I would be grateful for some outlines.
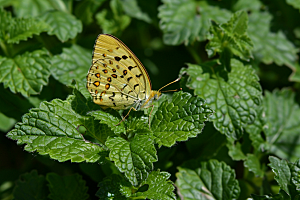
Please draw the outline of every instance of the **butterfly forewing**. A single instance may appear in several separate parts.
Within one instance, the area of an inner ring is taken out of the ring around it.
[[[110,35],[100,34],[97,39],[94,48],[92,65],[87,76],[87,87],[93,98],[94,102],[102,106],[103,108],[108,107],[115,109],[124,109],[132,106],[145,100],[150,96],[151,90],[151,84],[147,73],[144,67],[138,59],[125,44],[113,36]]]

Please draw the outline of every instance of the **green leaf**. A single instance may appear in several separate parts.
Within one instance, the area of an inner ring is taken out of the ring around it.
[[[260,9],[263,5],[262,4],[259,0],[254,0],[250,1],[246,0],[238,0],[233,7],[234,10],[237,11],[242,10],[259,11]]]
[[[94,110],[99,109],[99,105],[96,104],[92,102],[90,98],[87,98],[82,95],[77,89],[74,89],[74,95],[71,96],[67,99],[72,102],[71,105],[73,110],[77,113],[81,115],[86,116],[81,118],[82,125],[86,128],[86,132],[84,136],[89,136],[99,141],[93,141],[97,143],[100,141],[103,145],[104,145],[108,136],[115,136],[115,133],[112,132],[111,128],[104,123],[102,124],[98,120],[94,120],[94,117],[90,116],[88,116],[91,111]]]
[[[6,41],[7,38],[5,37],[8,37],[7,34],[8,31],[11,23],[13,22],[13,19],[10,12],[5,11],[1,6],[0,9],[0,36],[1,40]]]
[[[63,11],[67,11],[66,5],[65,5],[63,0],[42,0],[44,1],[36,0],[28,0],[24,1],[17,1],[13,2],[15,14],[19,17],[25,17],[23,18],[30,17],[36,17],[45,12],[51,10],[55,9]]]
[[[50,29],[48,32],[49,35],[56,35],[59,40],[63,42],[67,41],[67,40],[75,38],[79,32],[80,33],[82,30],[82,24],[76,17],[71,14],[65,12],[59,11],[51,11],[53,12],[48,12],[41,16],[41,19],[45,21],[50,27]]]
[[[153,162],[157,161],[157,157],[155,148],[152,139],[147,135],[141,135],[137,134],[130,140],[126,140],[120,137],[108,138],[106,142],[106,146],[111,150],[109,156],[111,160],[115,162],[115,164],[121,172],[125,173],[125,175],[131,183],[136,186],[138,185],[147,178],[149,174],[153,169]]]
[[[144,21],[148,23],[151,23],[152,20],[151,19],[146,13],[142,12],[138,4],[137,0],[121,0],[124,11],[127,15],[133,18],[135,18]]]
[[[16,122],[17,121],[12,118],[10,118],[6,116],[2,113],[0,113],[0,131],[5,132],[9,131],[14,125]],[[2,105],[4,105],[3,103]]]
[[[188,69],[182,69],[181,74],[186,72],[189,76],[187,80],[187,87],[194,89],[195,94],[205,99],[207,103],[215,112],[210,118],[213,122],[216,129],[227,136],[236,139],[242,135],[243,129],[247,124],[252,123],[257,115],[256,110],[260,104],[262,97],[260,84],[258,82],[258,78],[251,66],[247,65],[245,66],[237,60],[233,59],[231,61],[231,72],[229,73],[225,72],[223,68],[219,66],[214,62],[207,63],[200,66],[198,65],[188,64]]]
[[[41,103],[39,108],[34,108],[30,110],[30,112],[24,115],[21,122],[17,123],[14,129],[7,134],[8,137],[14,140],[18,140],[18,144],[25,144],[25,150],[31,152],[36,151],[43,155],[49,154],[50,157],[61,162],[68,160],[75,162],[96,162],[100,157],[99,153],[104,149],[97,145],[84,140],[83,136],[77,131],[77,127],[81,125],[83,120],[81,116],[73,111],[70,101],[64,101],[56,99],[51,102],[45,102]]]
[[[253,12],[249,17],[249,25],[248,30],[249,36],[253,43],[254,48],[253,50],[253,54],[256,60],[259,60],[266,64],[270,64],[270,63],[274,62],[278,65],[286,65],[294,69],[294,64],[297,59],[297,54],[298,50],[295,47],[286,37],[281,31],[274,33],[270,32],[270,24],[273,17],[267,12]]]
[[[60,199],[64,199],[81,200],[88,199],[89,195],[87,194],[88,188],[86,185],[86,183],[79,174],[75,174],[70,176],[60,176],[54,173],[48,173],[47,176],[47,180],[49,183],[49,187],[50,193],[48,198],[56,200]]]
[[[176,198],[175,194],[173,192],[175,188],[174,187],[172,183],[169,179],[171,175],[167,172],[160,172],[159,170],[155,171],[152,171],[149,175],[147,179],[141,185],[148,186],[148,190],[143,192],[138,192],[131,196],[139,197],[139,199],[152,199],[150,200],[158,199],[171,200],[175,200]]]
[[[50,27],[45,23],[42,21],[37,20],[32,18],[27,18],[29,19],[15,19],[14,22],[11,23],[9,33],[9,38],[7,41],[7,43],[19,43],[19,41],[23,40],[27,40],[27,38],[33,38],[31,37],[35,34],[38,35],[42,32],[43,32],[47,31]]]
[[[195,152],[200,155],[202,159],[207,160],[213,157],[218,153],[220,149],[226,145],[227,139],[226,141],[226,136],[222,134],[214,128],[212,122],[206,122],[203,130],[201,134],[199,134],[196,138],[192,138],[190,139],[186,142],[186,146],[189,151],[191,155]]]
[[[132,19],[128,16],[123,14],[124,13],[122,4],[121,4],[120,0],[111,0],[110,2],[110,6],[111,10],[108,10],[104,9],[100,12],[96,14],[96,19],[98,23],[103,30],[103,33],[114,34],[118,35],[119,34],[130,24],[131,20]]]
[[[247,60],[251,57],[251,50],[253,46],[251,41],[246,32],[248,25],[248,16],[246,12],[238,12],[233,14],[232,18],[226,23],[219,25],[213,22],[212,24],[208,38],[211,41],[207,44],[206,49],[209,57],[213,56],[217,53],[221,54],[227,51],[229,51],[234,55],[238,56],[242,59]]]
[[[280,91],[275,89],[272,93],[265,91],[264,105],[266,109],[266,124],[264,130],[269,147],[270,152],[280,157],[288,160],[293,162],[297,160],[300,156],[300,140],[299,136],[300,128],[300,110],[299,106],[295,101],[295,93],[288,89],[284,89]]]
[[[270,162],[269,166],[273,169],[272,170],[275,174],[275,179],[279,185],[281,189],[283,189],[287,194],[291,193],[289,191],[288,185],[290,182],[291,178],[291,174],[287,161],[278,159],[278,158],[271,156],[269,158]]]
[[[238,142],[237,142],[232,138],[227,138],[228,142],[227,143],[227,147],[229,151],[228,153],[230,157],[234,160],[238,161],[239,160],[245,160],[247,157],[242,150],[242,144]]]
[[[221,10],[220,8],[208,5],[205,1],[185,0],[162,0],[163,4],[158,8],[159,10],[158,16],[160,19],[160,27],[163,32],[163,40],[165,44],[172,45],[178,45],[182,43],[186,45],[191,44],[196,41],[203,41],[207,39],[206,37],[210,24],[209,20],[214,20],[219,23],[223,23],[227,21],[230,17],[230,12],[225,10]]]
[[[300,11],[300,0],[286,0],[286,3],[292,6],[296,9],[299,9]]]
[[[37,171],[34,170],[29,173],[24,173],[26,174],[21,175],[19,180],[17,180],[16,185],[14,189],[13,194],[14,199],[27,200],[25,199],[40,200],[47,199],[47,196],[49,192],[46,183],[44,176],[40,175],[38,175]]]
[[[204,126],[204,121],[207,121],[208,117],[212,114],[212,110],[207,106],[202,98],[197,97],[193,97],[191,94],[182,92],[173,93],[172,102],[166,101],[162,103],[156,112],[151,123],[151,129],[154,135],[155,141],[158,144],[170,147],[174,145],[176,141],[186,141],[190,137],[196,137],[201,131]]]
[[[132,192],[131,189],[131,185],[127,180],[116,174],[113,174],[105,178],[104,179],[104,180],[98,184],[99,189],[96,194],[96,196],[100,198],[100,200],[114,199],[123,200],[123,199],[126,200],[127,198],[125,197],[130,197]]]
[[[59,80],[62,84],[70,85],[74,78],[77,82],[81,82],[86,79],[85,78],[87,74],[88,66],[90,66],[91,58],[91,51],[89,51],[75,44],[76,45],[73,45],[69,48],[63,48],[63,52],[61,54],[53,56],[51,60],[51,64],[52,64],[50,69],[51,73],[55,79]]]
[[[259,159],[253,154],[247,154],[247,158],[245,162],[244,163],[245,167],[246,167],[251,171],[257,176],[262,177],[264,176],[264,172],[261,168],[261,165]]]
[[[50,74],[49,70],[50,66],[49,61],[49,56],[47,51],[43,49],[44,50],[36,50],[33,52],[27,52],[21,55],[18,55],[14,58],[0,57],[0,80],[4,85],[5,88],[9,87],[13,93],[19,92],[23,95],[27,97],[32,94],[39,94],[41,91],[43,86],[47,84]]]
[[[88,24],[92,23],[94,19],[93,18],[94,12],[107,0],[85,0],[78,2],[78,3],[75,8],[74,12],[77,18],[83,22],[81,23]]]
[[[176,173],[177,180],[175,184],[176,184],[179,194],[181,194],[182,199],[191,200],[214,199],[218,200],[227,199],[237,199],[240,193],[240,190],[238,182],[235,178],[235,174],[234,170],[224,163],[216,160],[209,160],[211,161],[198,163],[197,161],[189,161],[193,164],[187,166],[193,166],[193,168],[189,168],[179,167],[179,172]]]
[[[272,170],[275,174],[275,179],[279,185],[281,190],[285,191],[289,198],[285,198],[288,199],[299,199],[300,196],[299,185],[300,180],[299,175],[299,168],[300,170],[299,160],[295,163],[288,163],[287,161],[278,159],[278,158],[271,156],[269,158],[270,162],[269,166],[273,169]]]
[[[101,125],[102,124],[106,124],[115,134],[119,135],[126,132],[124,125],[124,123],[122,123],[117,126],[116,125],[122,120],[118,112],[112,109],[111,109],[107,111],[98,110],[89,112],[88,114],[92,116],[97,120],[100,120]]]
[[[250,124],[246,127],[245,128],[246,131],[249,135],[250,140],[251,138],[253,149],[254,147],[255,152],[264,152],[267,148],[267,144],[264,138],[263,139],[261,134],[263,130],[263,127],[266,123],[266,116],[265,110],[263,105],[261,105],[257,110],[258,115],[257,116],[255,119],[254,123]]]

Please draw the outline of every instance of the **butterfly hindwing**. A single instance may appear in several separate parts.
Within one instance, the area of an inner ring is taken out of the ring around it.
[[[129,107],[138,102],[144,101],[145,99],[149,97],[151,90],[151,85],[149,77],[144,67],[138,59],[125,44],[115,37],[110,35],[100,34],[97,39],[94,48],[92,65],[87,76],[87,87],[93,98],[94,102],[104,107],[110,107],[114,109],[124,109]]]

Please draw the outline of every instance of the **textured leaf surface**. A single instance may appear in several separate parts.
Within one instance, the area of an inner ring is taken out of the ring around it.
[[[210,20],[214,20],[219,23],[223,23],[227,21],[230,17],[230,11],[222,10],[217,7],[211,6],[204,2],[192,0],[162,0],[163,4],[159,8],[160,27],[164,34],[163,37],[164,43],[170,45],[178,45],[182,43],[186,45],[190,44],[197,40],[202,41],[206,40],[206,36],[208,32],[210,25]]]
[[[299,174],[299,160],[295,163],[289,163],[285,160],[281,160],[275,157],[271,156],[269,158],[270,162],[269,166],[273,169],[272,170],[275,174],[275,179],[279,185],[281,190],[285,191],[285,193],[290,197],[288,198],[284,198],[287,199],[291,199],[291,200],[299,198],[300,195],[299,186],[300,179]]]
[[[260,84],[258,82],[258,78],[251,66],[245,66],[240,62],[234,59],[231,62],[231,73],[224,72],[222,67],[212,62],[201,66],[188,64],[188,69],[182,70],[182,73],[186,71],[189,76],[187,82],[187,86],[195,90],[195,94],[196,94],[205,99],[207,103],[215,112],[210,118],[212,119],[216,129],[230,137],[235,138],[239,138],[243,132],[243,127],[250,123],[252,123],[256,116],[256,107],[260,104],[262,97]]]
[[[73,95],[68,98],[68,100],[73,103],[71,103],[72,109],[77,113],[85,117],[79,118],[82,123],[82,124],[86,129],[85,135],[89,136],[97,140],[93,142],[99,143],[99,141],[104,145],[108,136],[115,136],[110,127],[109,127],[105,124],[100,124],[98,120],[94,120],[94,117],[88,115],[89,112],[99,109],[99,105],[95,104],[91,99],[89,94],[88,93],[89,98],[87,98],[80,93],[77,89],[74,89],[74,97]]]
[[[90,196],[87,194],[88,188],[85,182],[79,174],[75,174],[70,176],[60,176],[54,173],[48,173],[47,176],[47,180],[49,183],[48,187],[50,191],[49,198],[54,200],[59,199],[65,199],[82,200],[86,199]]]
[[[214,199],[218,200],[227,199],[237,199],[240,193],[240,190],[238,182],[235,178],[235,172],[227,165],[223,162],[220,162],[216,160],[211,160],[207,162],[193,163],[193,169],[179,167],[179,171],[176,175],[177,179],[175,183],[178,189],[178,193],[180,193],[183,198],[187,200],[193,200],[200,199],[198,200]]]
[[[50,68],[49,61],[49,56],[47,50],[37,50],[33,52],[27,52],[21,55],[19,55],[13,58],[0,57],[0,80],[4,85],[5,88],[9,87],[13,93],[19,92],[23,95],[27,97],[32,94],[37,94],[41,92],[43,86],[48,83],[48,79],[50,75],[49,68]]]
[[[90,66],[91,55],[91,51],[89,51],[77,45],[74,45],[69,48],[63,48],[63,52],[59,55],[54,56],[51,60],[52,65],[50,69],[51,73],[54,77],[55,78],[64,84],[68,85],[71,84],[72,80],[74,79],[78,82],[80,82],[84,80],[86,76],[88,70],[88,66]]]
[[[55,9],[63,11],[67,11],[67,9],[63,0],[42,0],[44,1],[36,0],[28,0],[24,1],[15,1],[14,5],[15,11],[18,17],[26,17],[30,16],[34,17],[38,16],[46,11]]]
[[[295,95],[292,91],[287,89],[284,89],[281,91],[276,90],[272,93],[266,91],[264,100],[264,104],[266,111],[266,116],[267,120],[264,129],[267,138],[266,139],[268,143],[271,153],[292,162],[296,161],[300,156],[300,140],[299,136],[300,132],[300,110],[299,106],[295,101]]]
[[[127,180],[123,179],[120,175],[114,174],[112,174],[112,175],[105,178],[104,179],[103,181],[98,184],[99,189],[96,194],[96,196],[98,196],[100,200],[106,200],[110,198],[113,198],[121,200],[125,200],[128,198],[127,197],[131,196],[132,191],[131,190],[131,185]]]
[[[153,162],[157,161],[157,157],[155,148],[153,142],[153,140],[146,135],[140,135],[136,134],[135,137],[130,140],[126,140],[120,137],[110,138],[106,141],[106,145],[110,150],[109,156],[111,160],[115,162],[115,164],[121,172],[124,172],[129,181],[135,186],[139,184],[148,177],[149,173],[153,168]]]
[[[76,35],[82,31],[82,25],[81,21],[77,20],[74,16],[68,13],[60,11],[51,11],[53,12],[48,12],[43,15],[42,15],[41,19],[45,21],[50,27],[50,29],[48,32],[49,35],[56,35],[59,40],[63,42],[67,41],[68,39],[72,39],[76,37]]]
[[[99,110],[101,108],[97,108],[99,109],[95,111],[93,111],[89,112],[89,115],[94,116],[96,120],[100,120],[101,125],[102,124],[105,124],[113,130],[115,134],[119,134],[127,132],[126,131],[125,126],[124,128],[124,123],[119,124],[121,125],[115,126],[115,125],[119,123],[122,120],[118,112],[113,110],[107,111],[105,111]]]
[[[54,100],[51,102],[42,102],[39,108],[31,109],[29,113],[24,115],[21,122],[16,124],[15,128],[6,135],[13,140],[18,140],[18,144],[26,144],[24,149],[30,152],[36,151],[43,155],[48,154],[52,158],[62,162],[63,161],[70,160],[73,162],[80,162],[84,161],[89,162],[95,162],[100,158],[99,153],[104,149],[95,144],[85,141],[82,135],[77,131],[77,127],[82,124],[80,115],[79,115],[72,110],[70,102],[59,100]]]
[[[163,102],[158,109],[155,114],[151,123],[151,129],[153,132],[155,138],[155,142],[161,145],[170,147],[175,144],[176,141],[184,141],[191,137],[196,137],[201,131],[204,126],[204,121],[207,121],[210,114],[212,114],[212,110],[206,105],[204,100],[198,97],[194,97],[188,93],[178,92],[173,94],[171,102],[167,101]]]
[[[23,199],[42,200],[47,199],[48,192],[47,183],[44,177],[45,176],[39,175],[38,176],[37,171],[32,171],[32,172],[21,175],[19,180],[17,180],[15,189],[14,189],[13,193],[14,199]]]
[[[142,199],[152,199],[150,200],[158,199],[171,200],[175,200],[176,198],[175,194],[173,193],[174,187],[172,183],[169,179],[170,178],[170,174],[166,172],[162,172],[158,171],[152,171],[149,175],[147,179],[141,184],[144,185],[148,185],[149,187],[147,191],[143,192],[138,192],[132,196],[140,197],[138,198]]]
[[[246,32],[248,25],[248,17],[246,12],[236,12],[228,22],[221,25],[215,24],[217,23],[212,23],[212,24],[208,38],[210,40],[206,47],[207,52],[210,57],[214,56],[217,53],[223,53],[227,47],[231,53],[245,60],[249,59],[251,56],[252,43]],[[229,55],[227,59],[231,59]]]
[[[249,23],[248,32],[251,39],[254,47],[253,52],[255,58],[267,64],[274,62],[278,65],[286,65],[290,67],[294,67],[294,63],[297,58],[297,54],[298,50],[294,46],[286,37],[281,31],[276,33],[270,32],[270,26],[272,18],[268,12],[253,12],[249,17]]]
[[[31,18],[27,19],[16,19],[10,23],[10,26],[8,31],[9,33],[9,38],[7,41],[7,43],[19,43],[19,41],[23,40],[27,40],[27,38],[31,38],[34,34],[37,35],[38,35],[42,32],[44,32],[48,30],[49,28],[47,24],[42,21],[41,21],[34,19]]]

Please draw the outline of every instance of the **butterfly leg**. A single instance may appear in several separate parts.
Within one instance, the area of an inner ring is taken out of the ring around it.
[[[114,126],[116,126],[120,125],[121,122],[124,121],[127,116],[128,116],[132,109],[135,111],[138,111],[133,107],[132,106],[126,115],[125,115],[119,123]]]

